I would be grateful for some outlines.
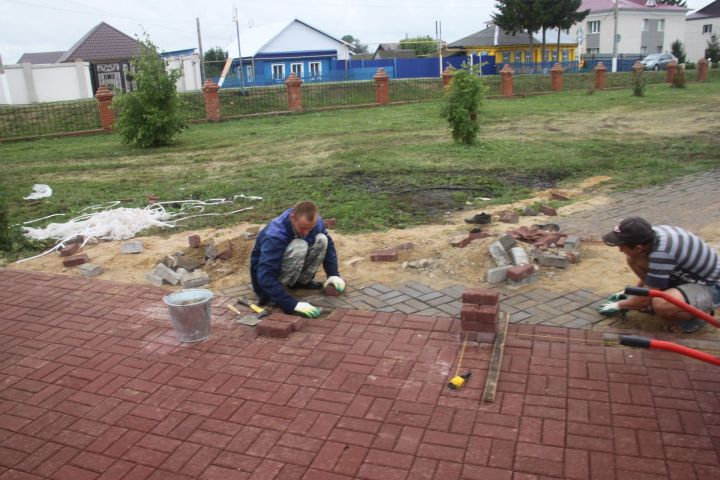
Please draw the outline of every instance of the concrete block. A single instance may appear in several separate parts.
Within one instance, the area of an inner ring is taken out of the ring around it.
[[[496,289],[473,288],[466,288],[462,297],[462,302],[467,304],[486,305],[496,305],[499,300],[499,293]]]
[[[489,251],[495,262],[497,266],[511,265],[510,257],[508,255],[503,246],[499,241],[495,241],[488,247]]]
[[[120,247],[121,254],[136,254],[144,252],[144,244],[142,240],[131,240],[127,241],[121,242]]]
[[[172,260],[169,265],[166,261],[165,264],[172,268],[178,269],[182,269],[188,271],[192,271],[202,266],[204,262],[187,257],[178,252],[171,258]]]
[[[205,252],[205,256],[207,259],[214,260],[218,257],[219,253],[217,249],[214,245],[210,245],[206,248]]]
[[[293,326],[289,321],[277,320],[266,318],[261,321],[255,328],[258,335],[271,337],[284,338],[288,337],[293,330]]]
[[[516,246],[511,249],[510,253],[512,260],[513,265],[518,266],[516,265],[530,264],[530,260],[528,254],[522,246]]]
[[[550,216],[554,216],[558,215],[556,209],[547,205],[541,205],[539,208],[540,213],[542,213],[545,215]]]
[[[518,245],[518,241],[510,235],[508,234],[502,234],[498,239],[498,240],[506,251],[509,252],[510,250]]]
[[[566,256],[562,255],[558,255],[541,252],[537,257],[538,264],[542,266],[552,267],[559,268],[567,268],[570,263]]]
[[[180,281],[181,277],[176,272],[169,268],[163,263],[158,263],[152,272],[154,274],[161,278],[168,283],[172,285],[177,285]]]
[[[197,248],[200,246],[201,242],[201,237],[198,235],[192,235],[188,237],[188,242],[190,247],[193,248]]]
[[[564,248],[570,250],[577,250],[579,249],[581,245],[581,241],[580,237],[576,236],[567,236],[565,239],[564,244]]]
[[[499,221],[504,223],[508,223],[515,224],[519,222],[519,216],[514,212],[506,212],[500,215]]]
[[[509,281],[517,282],[529,277],[535,272],[534,268],[532,264],[525,264],[512,267],[507,271],[507,277]]]
[[[102,274],[104,270],[101,266],[88,263],[86,263],[79,266],[78,270],[81,275],[87,277],[94,277]]]
[[[486,273],[486,281],[489,283],[494,284],[503,282],[507,280],[507,273],[511,266],[512,265],[505,265],[488,269]]]
[[[146,272],[145,275],[145,279],[150,283],[156,286],[163,286],[164,282],[162,278],[154,273],[152,272]]]
[[[90,262],[90,260],[87,254],[79,254],[81,255],[76,255],[68,257],[63,260],[63,266],[69,268],[78,266]]]
[[[70,244],[66,244],[66,246],[59,251],[61,257],[66,257],[74,255],[78,252],[80,248],[80,244],[78,243],[72,243]]]
[[[209,277],[207,273],[201,270],[197,270],[186,274],[179,277],[183,288],[193,288],[203,286],[209,284]]]
[[[397,261],[397,251],[394,249],[388,249],[375,251],[371,254],[371,261],[375,262],[388,261]]]

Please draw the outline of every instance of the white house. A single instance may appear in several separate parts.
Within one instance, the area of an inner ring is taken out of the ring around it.
[[[688,60],[694,62],[701,58],[706,57],[706,51],[711,35],[716,34],[720,38],[720,0],[715,1],[689,15],[686,20],[685,48]]]
[[[653,0],[617,0],[617,5],[615,0],[584,0],[579,10],[590,9],[590,13],[581,24],[576,25],[581,31],[581,53],[590,56],[609,56],[613,54],[613,37],[617,31],[617,55],[632,56],[669,52],[674,40],[685,40],[685,16],[688,9],[683,7],[661,4]]]

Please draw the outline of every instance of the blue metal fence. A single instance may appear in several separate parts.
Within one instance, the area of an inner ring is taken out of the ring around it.
[[[417,78],[440,77],[442,70],[449,66],[460,69],[464,63],[469,63],[470,57],[461,56],[443,57],[441,66],[438,57],[422,58],[402,58],[375,60],[348,60],[347,65],[350,70],[357,68],[369,68],[373,69],[382,68],[393,78],[399,79],[404,78]],[[484,56],[472,55],[472,64],[482,64],[482,74],[487,75],[496,73],[495,58],[491,56]],[[335,65],[338,70],[345,70],[346,60],[338,60]],[[387,70],[392,70],[393,75]]]
[[[325,72],[321,75],[310,76],[309,74],[302,77],[303,83],[318,83],[371,80],[377,71],[377,67],[366,67],[364,68],[358,68],[338,69]],[[258,75],[253,80],[249,81],[245,78],[245,87],[260,87],[284,84],[286,78],[280,79],[267,78]],[[222,88],[238,88],[242,86],[239,77],[235,74],[229,74],[225,79]],[[383,67],[390,78],[394,78],[394,67]],[[211,77],[212,80],[217,83],[220,77]]]

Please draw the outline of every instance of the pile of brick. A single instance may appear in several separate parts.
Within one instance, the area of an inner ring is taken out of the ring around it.
[[[260,336],[266,336],[280,338],[286,338],[293,332],[301,330],[306,322],[305,318],[289,315],[282,313],[273,313],[266,317],[255,327],[256,333]]]
[[[461,310],[461,327],[465,334],[466,338],[475,340],[480,343],[494,343],[497,330],[499,310],[499,294],[497,290],[493,289],[471,288],[473,289],[465,289],[462,298],[463,304]]]
[[[84,236],[77,236],[65,242],[58,251],[59,255],[62,259],[63,266],[66,268],[73,268],[77,267],[78,272],[83,276],[88,277],[94,277],[103,273],[103,268],[98,265],[90,263],[90,257],[85,253],[78,253],[84,240]]]
[[[487,270],[486,275],[486,280],[488,283],[495,284],[507,281],[511,285],[521,285],[531,283],[537,281],[537,276],[531,258],[523,247],[511,236],[507,234],[503,234],[494,242],[488,247],[491,256],[495,262],[496,266]]]
[[[164,258],[162,262],[157,264],[153,270],[145,273],[145,278],[148,282],[158,286],[167,284],[174,285],[180,285],[184,288],[195,288],[209,284],[209,275],[201,269],[202,266],[217,261],[230,259],[233,254],[232,244],[228,242],[217,246],[210,240],[204,244],[198,235],[192,235],[187,238],[190,249],[199,249],[204,247],[204,254],[190,256],[177,252]]]
[[[465,235],[461,235],[456,237],[452,239],[450,243],[452,247],[460,248],[464,248],[469,245],[472,241],[491,237],[496,235],[487,232],[477,231],[472,231]]]

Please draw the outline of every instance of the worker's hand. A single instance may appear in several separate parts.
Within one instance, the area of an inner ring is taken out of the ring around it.
[[[345,290],[346,285],[344,280],[338,276],[331,276],[327,278],[324,284],[324,288],[331,284],[340,294]]]
[[[618,302],[618,301],[627,299],[629,297],[625,294],[624,290],[617,292],[608,297],[609,302]]]
[[[617,314],[623,310],[619,305],[618,301],[612,302],[614,301],[609,301],[604,303],[598,307],[598,312],[603,315],[611,316]]]
[[[299,313],[307,317],[312,318],[317,318],[320,314],[320,309],[306,302],[298,302],[294,310],[294,311]]]

